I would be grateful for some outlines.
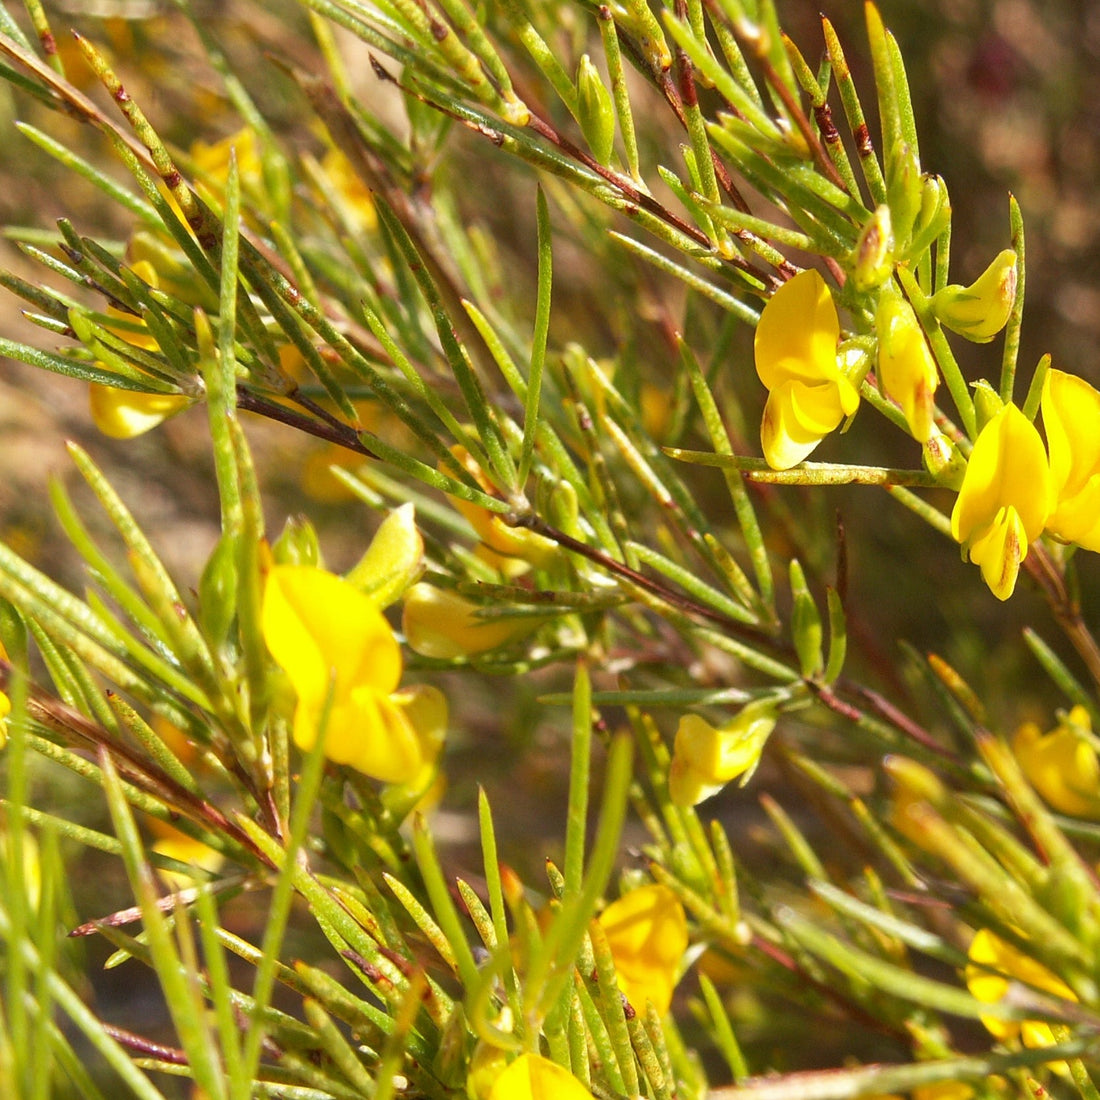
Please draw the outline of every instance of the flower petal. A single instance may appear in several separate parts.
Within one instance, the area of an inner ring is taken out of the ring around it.
[[[1056,504],[1047,524],[1052,534],[1065,541],[1075,543],[1093,551],[1100,551],[1100,430],[1100,392],[1082,379],[1058,370],[1050,370],[1045,381],[1041,406],[1048,443]]]
[[[816,270],[808,269],[791,278],[773,294],[762,311],[755,335],[755,359],[757,372],[762,382],[770,389],[792,379],[814,382],[837,376],[836,349],[840,333],[839,318],[829,290],[822,277]]]
[[[650,1000],[661,1015],[668,1011],[684,954],[688,945],[687,923],[683,907],[673,891],[662,884],[651,884],[631,890],[606,908],[599,918],[599,923],[605,932],[614,961],[620,988],[630,1003],[640,1010]]]
[[[141,435],[190,406],[191,399],[182,395],[138,392],[91,382],[89,390],[90,406],[93,422],[99,431],[111,438],[126,439]]]

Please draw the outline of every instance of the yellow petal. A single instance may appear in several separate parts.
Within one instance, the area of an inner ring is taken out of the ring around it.
[[[640,1010],[650,1001],[662,1015],[668,1011],[684,954],[688,945],[687,921],[682,905],[674,892],[662,884],[650,884],[630,891],[606,908],[599,918],[614,960],[619,985],[630,1004]]]
[[[1010,980],[1014,980],[1069,1001],[1078,1000],[1073,991],[1046,967],[987,929],[981,929],[975,934],[968,951],[969,963],[965,971],[965,979],[970,993],[979,1001],[990,1004],[1000,1001],[1008,991]],[[1009,1039],[1022,1031],[1021,1024],[989,1016],[981,1016],[982,1023],[997,1039]],[[1046,1025],[1035,1025],[1023,1024],[1025,1042],[1032,1046],[1052,1045],[1053,1039],[1047,1026],[1045,1038],[1039,1029]]]
[[[1002,601],[1008,599],[1013,593],[1020,565],[1029,550],[1026,535],[1015,508],[1009,506],[1000,510],[992,523],[971,542],[968,552],[971,561],[980,566],[983,578],[994,595]]]
[[[334,697],[338,701],[355,686],[367,686],[385,696],[397,689],[402,667],[400,650],[390,627],[373,601],[350,583],[317,567],[294,565],[276,566],[267,574],[261,620],[266,643],[277,663],[285,669],[299,696],[322,702],[329,691],[330,679],[335,678]]]
[[[817,446],[828,432],[839,423],[839,416],[831,427],[819,432],[806,427],[796,405],[796,387],[806,390],[805,384],[795,381],[788,381],[777,386],[769,395],[764,411],[761,426],[761,445],[765,459],[772,469],[781,470],[789,469],[805,459]]]
[[[755,769],[763,747],[776,722],[773,710],[768,706],[749,705],[731,721],[716,728],[698,716],[689,714],[681,719],[675,738],[670,773],[670,796],[679,805],[693,805],[715,793],[732,780]]]
[[[840,330],[838,315],[827,285],[817,270],[809,269],[796,275],[777,290],[763,308],[755,333],[755,359],[758,376],[769,390],[792,379],[814,382],[836,376],[836,351]]]
[[[409,502],[392,511],[379,527],[362,558],[347,575],[347,581],[359,588],[381,607],[387,606],[398,598],[424,572],[424,546],[422,537],[417,527],[414,506]]]
[[[931,435],[934,395],[938,382],[938,372],[921,327],[910,305],[896,295],[884,294],[876,314],[878,337],[877,369],[879,380],[886,392],[902,409],[910,432],[917,441],[925,443]]]
[[[1051,733],[1043,734],[1034,723],[1026,723],[1019,728],[1013,740],[1013,750],[1027,778],[1046,802],[1057,811],[1078,817],[1100,821],[1100,760],[1090,739],[1091,723],[1088,711],[1078,705]]]
[[[124,439],[136,437],[152,429],[165,420],[189,407],[191,399],[182,395],[148,393],[126,390],[96,383],[90,383],[90,405],[93,422],[102,433],[112,438]]]
[[[582,1085],[580,1081],[562,1067],[537,1054],[527,1053],[516,1059],[497,1077],[489,1094],[489,1100],[592,1100],[592,1094]]]
[[[1046,525],[1051,533],[1063,541],[1075,543],[1089,550],[1100,551],[1100,430],[1100,392],[1080,378],[1057,370],[1050,370],[1045,381],[1041,406],[1050,455],[1050,464],[1056,503]]]
[[[311,566],[273,566],[266,581],[260,622],[267,646],[298,694],[294,725],[294,742],[306,752],[314,745],[328,703],[325,754],[335,762],[349,765],[383,782],[405,783],[416,777],[425,763],[421,744],[404,708],[390,697],[401,676],[401,653],[391,629],[372,600],[346,581]]]

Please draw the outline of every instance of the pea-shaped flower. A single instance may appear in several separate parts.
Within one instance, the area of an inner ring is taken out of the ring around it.
[[[765,459],[773,469],[787,469],[804,460],[827,434],[858,409],[859,391],[843,370],[836,351],[840,328],[836,309],[825,281],[817,271],[809,270],[799,273],[777,290],[763,309],[755,334],[755,359],[757,374],[769,391],[761,427],[761,443]]]
[[[261,619],[265,641],[276,662],[284,669],[298,696],[292,733],[297,746],[307,752],[314,746],[331,692],[324,750],[327,757],[387,783],[411,783],[423,776],[423,767],[438,749],[438,736],[420,737],[414,720],[416,695],[395,695],[402,671],[401,652],[391,628],[372,599],[341,578],[313,566],[274,566],[266,579]]]
[[[669,791],[673,802],[679,805],[694,805],[716,794],[727,784],[739,776],[749,777],[757,766],[763,748],[776,723],[774,709],[769,705],[756,703],[748,705],[732,720],[719,727],[713,726],[697,715],[689,714],[682,717],[675,736],[672,759],[669,772]]]
[[[975,342],[988,342],[1006,325],[1015,302],[1017,287],[1017,256],[1013,250],[1007,249],[999,253],[981,275],[969,287],[953,284],[944,287],[934,295],[931,302],[933,311],[943,325]]]
[[[649,884],[629,891],[606,908],[599,918],[613,958],[620,989],[631,1005],[641,1011],[648,1001],[663,1015],[668,1011],[680,972],[682,957],[688,946],[687,922],[682,904],[672,889],[660,884]]]
[[[1075,706],[1053,731],[1043,734],[1035,723],[1027,722],[1019,728],[1013,740],[1013,750],[1025,775],[1044,800],[1057,811],[1077,817],[1100,820],[1100,761],[1093,743],[1090,716],[1083,706]]]
[[[1057,370],[1050,370],[1045,381],[1041,405],[1048,446],[1055,499],[1053,510],[1047,521],[1047,528],[1055,537],[1093,551],[1100,551],[1100,392],[1080,378]]]
[[[981,568],[983,577],[997,599],[1006,600],[1014,590],[1020,564],[1025,560],[1029,545],[1043,531],[1050,509],[1052,482],[1045,449],[1034,425],[1012,404],[1007,404],[986,424],[975,443],[951,517],[952,536],[962,545],[964,555]]]

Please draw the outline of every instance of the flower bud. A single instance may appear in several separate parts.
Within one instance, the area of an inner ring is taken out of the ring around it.
[[[924,443],[922,455],[925,467],[936,479],[940,485],[957,491],[961,487],[966,467],[966,460],[955,442],[934,428],[928,440]]]
[[[282,532],[272,546],[272,555],[275,562],[280,565],[298,565],[321,566],[321,554],[316,529],[304,516],[292,516],[287,519]]]
[[[885,391],[902,409],[911,435],[923,444],[931,434],[935,391],[939,380],[936,364],[929,349],[922,329],[910,304],[895,293],[885,293],[880,297],[876,315],[878,342],[877,370],[879,381]]]
[[[995,389],[984,379],[980,379],[972,384],[977,428],[979,432],[1003,409],[1004,403]]]
[[[853,253],[852,278],[857,291],[868,291],[880,286],[892,275],[894,263],[894,237],[890,206],[881,203],[876,209],[861,231]]]
[[[940,176],[923,176],[922,182],[920,208],[908,243],[904,250],[905,257],[914,265],[950,223],[951,208],[945,183]]]
[[[490,620],[478,616],[479,606],[455,592],[421,582],[409,589],[405,596],[402,628],[408,644],[416,653],[429,658],[448,659],[475,655],[493,649],[534,629],[538,622],[528,617]]]
[[[611,158],[615,128],[615,113],[611,95],[588,54],[582,54],[579,64],[576,81],[577,97],[577,114],[582,130],[596,161],[602,165],[607,165]]]
[[[901,249],[908,243],[921,208],[924,190],[917,153],[908,143],[900,141],[895,144],[887,163],[887,200],[890,210],[895,239]]]
[[[238,573],[236,557],[238,542],[237,536],[226,530],[220,538],[204,568],[199,582],[198,597],[198,620],[204,635],[210,643],[216,647],[220,646],[226,641],[236,610]]]
[[[944,326],[974,342],[988,342],[1006,325],[1015,302],[1017,283],[1017,255],[1012,249],[1004,249],[991,263],[982,274],[968,287],[953,284],[945,287],[933,296],[931,303],[936,316]]]
[[[802,568],[797,559],[792,559],[789,569],[790,583],[793,599],[791,618],[791,629],[794,645],[800,661],[802,676],[812,678],[823,670],[822,645],[823,634],[820,613],[806,583]]]

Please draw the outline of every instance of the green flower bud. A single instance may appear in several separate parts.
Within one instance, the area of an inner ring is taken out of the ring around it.
[[[949,223],[951,215],[951,208],[946,185],[940,176],[924,176],[922,182],[920,210],[905,254],[912,264],[919,259],[932,243],[942,233]]]
[[[237,555],[238,538],[226,531],[220,538],[204,568],[199,582],[198,595],[198,621],[205,637],[216,648],[226,641],[236,610],[238,575]]]
[[[790,582],[793,599],[791,618],[791,629],[794,645],[799,658],[802,675],[808,679],[820,674],[824,667],[822,651],[823,631],[820,613],[807,585],[802,567],[796,559],[792,559],[789,569]]]
[[[583,54],[580,59],[576,79],[578,120],[594,157],[601,165],[609,164],[612,152],[615,128],[615,114],[611,94],[603,82],[595,66],[588,55]]]
[[[878,206],[861,231],[852,256],[852,279],[857,290],[865,292],[879,287],[892,275],[894,263],[894,237],[890,206],[883,204]]]
[[[276,564],[283,565],[305,565],[321,567],[322,563],[318,539],[315,528],[304,516],[288,517],[282,532],[272,547],[272,555]]]
[[[957,491],[961,487],[967,463],[956,443],[947,436],[933,429],[933,433],[924,444],[922,454],[925,467],[936,479],[940,485]]]
[[[931,301],[933,312],[944,326],[974,342],[988,342],[1006,325],[1015,302],[1017,283],[1017,257],[1013,249],[1004,249],[969,287],[952,284],[935,293]]]
[[[895,144],[887,163],[887,199],[891,214],[895,239],[902,249],[908,243],[918,216],[921,212],[924,189],[918,157],[910,145],[900,141]]]
[[[996,390],[992,387],[988,381],[982,379],[973,383],[974,399],[977,428],[979,433],[1003,408],[1004,404]]]

